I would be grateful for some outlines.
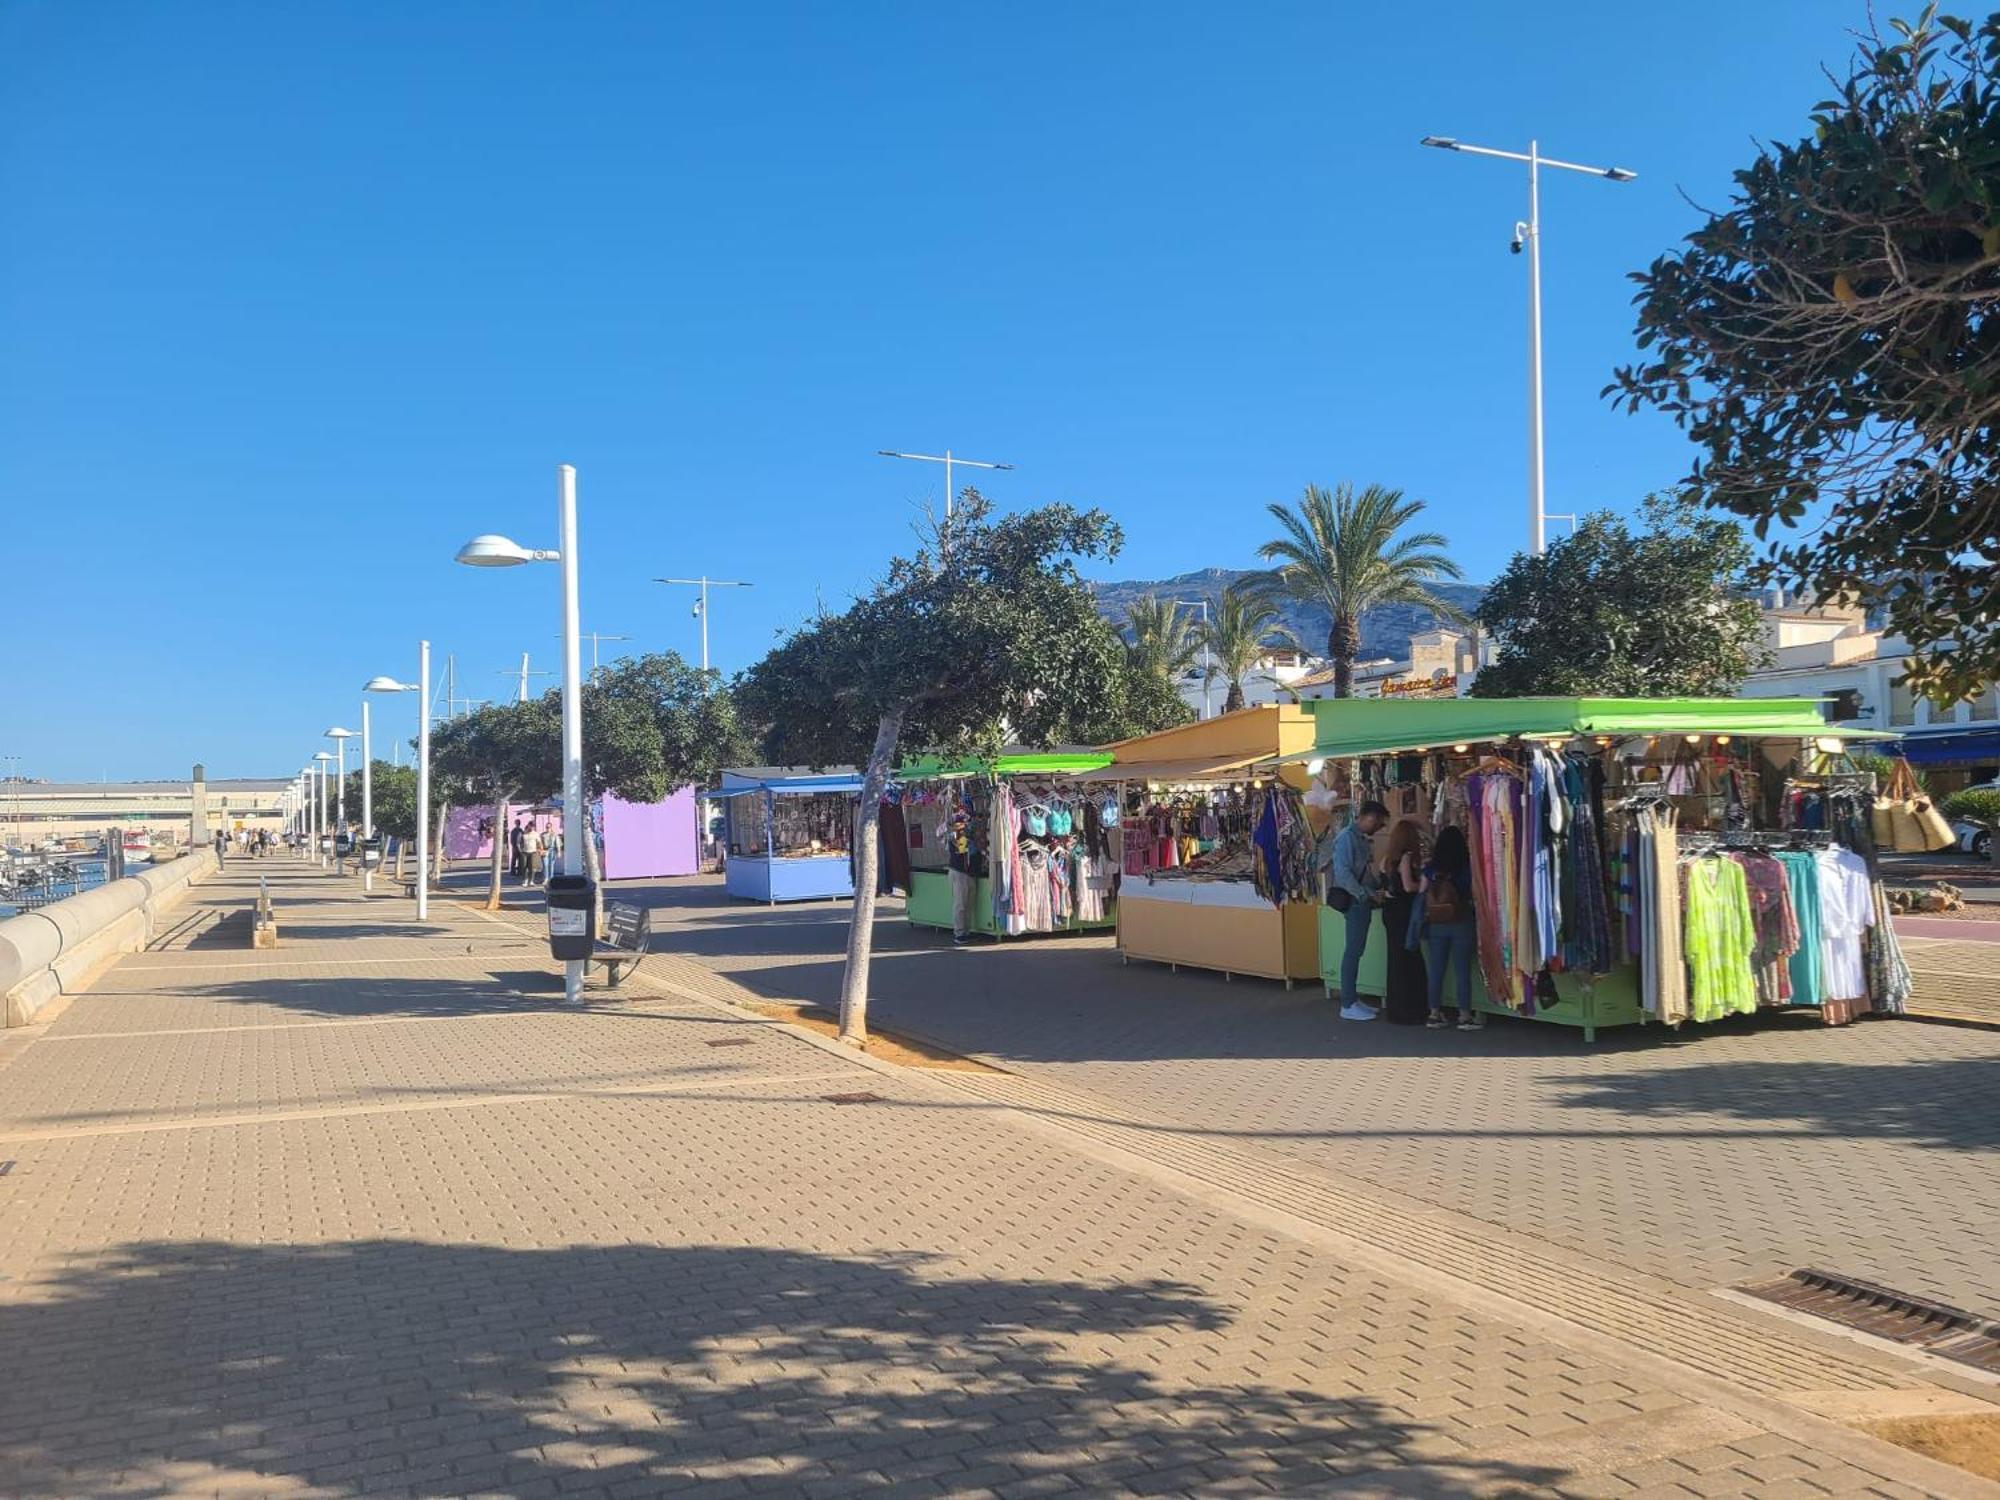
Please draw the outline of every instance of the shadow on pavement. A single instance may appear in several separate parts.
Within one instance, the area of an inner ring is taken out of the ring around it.
[[[651,1493],[729,1477],[729,1493],[796,1495],[934,1476],[942,1493],[980,1490],[1039,1473],[1092,1493],[1238,1489],[1254,1475],[1288,1494],[1323,1493],[1368,1470],[1373,1493],[1547,1492],[1553,1471],[1450,1453],[1437,1430],[1388,1414],[1377,1401],[1203,1379],[1193,1360],[1174,1378],[1145,1367],[1228,1322],[1224,1311],[1187,1285],[951,1278],[924,1256],[841,1257],[759,1247],[504,1249],[382,1240],[307,1246],[134,1243],[0,1308],[0,1346],[14,1352],[13,1378],[0,1384],[0,1466],[10,1495],[44,1497],[202,1489],[207,1463],[338,1492]],[[1430,1462],[1404,1470],[1418,1441]]]

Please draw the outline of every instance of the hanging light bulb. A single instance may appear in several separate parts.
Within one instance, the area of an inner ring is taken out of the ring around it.
[[[1731,738],[1729,735],[1717,735],[1714,740],[1715,744],[1719,746],[1729,745]]]
[[[1454,744],[1453,749],[1455,753],[1463,754],[1468,752],[1470,748],[1469,744],[1465,743]]]
[[[1702,737],[1697,734],[1690,734],[1685,736],[1686,743],[1690,745],[1700,745]]]

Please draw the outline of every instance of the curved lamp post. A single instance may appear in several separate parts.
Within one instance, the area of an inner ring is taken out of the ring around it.
[[[559,548],[529,549],[504,536],[489,533],[473,537],[456,554],[457,563],[484,568],[509,567],[531,562],[558,562],[561,566],[563,849],[561,873],[568,874],[581,868],[586,831],[583,801],[580,648],[575,469],[567,464],[558,467],[559,509]],[[565,963],[565,997],[573,1003],[581,1000],[586,961],[570,960]]]
[[[315,819],[314,848],[322,868],[326,868],[328,860],[323,843],[329,824],[326,805],[327,793],[326,782],[329,763],[335,758],[331,752],[321,751],[315,753],[314,758],[318,772],[318,786],[314,804]]]
[[[345,778],[345,746],[347,740],[356,737],[355,731],[336,726],[323,731],[324,737],[334,740],[338,754],[334,792],[335,804],[335,870],[344,874],[344,857],[340,851],[339,838],[346,830],[344,800]]]
[[[401,682],[385,675],[377,675],[364,684],[363,693],[395,693],[417,691],[423,694],[419,706],[418,793],[416,816],[416,840],[418,873],[416,885],[417,916],[421,920],[427,916],[429,765],[429,706],[428,702],[429,642],[420,642],[420,681],[415,684]],[[367,834],[372,837],[372,784],[369,772],[364,769],[364,824]],[[364,695],[364,767],[368,765],[369,747],[365,737],[368,725],[368,702]],[[368,887],[373,875],[364,863],[364,886]]]

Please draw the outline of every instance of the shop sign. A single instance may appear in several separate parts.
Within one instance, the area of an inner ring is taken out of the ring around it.
[[[1380,689],[1382,696],[1456,696],[1457,676],[1450,674],[1438,673],[1427,679],[1414,679],[1384,682]]]

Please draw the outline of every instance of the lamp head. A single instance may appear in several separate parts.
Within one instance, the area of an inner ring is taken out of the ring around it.
[[[364,684],[363,691],[381,693],[411,691],[416,690],[417,685],[404,683],[384,675],[377,675]]]
[[[357,737],[356,732],[342,727],[331,727],[322,733],[326,737],[341,740],[352,737]]]
[[[1428,135],[1420,139],[1420,145],[1440,149],[1457,150],[1459,144],[1456,138]]]
[[[504,536],[493,534],[481,534],[468,541],[457,552],[455,560],[462,564],[479,567],[504,567],[518,565],[535,560],[536,554]]]
[[[1606,170],[1604,174],[1608,179],[1619,182],[1628,182],[1636,179],[1636,172],[1619,167],[1613,167]]]
[[[322,763],[334,761],[337,758],[330,752],[322,751],[316,753],[314,757],[315,760]]]

